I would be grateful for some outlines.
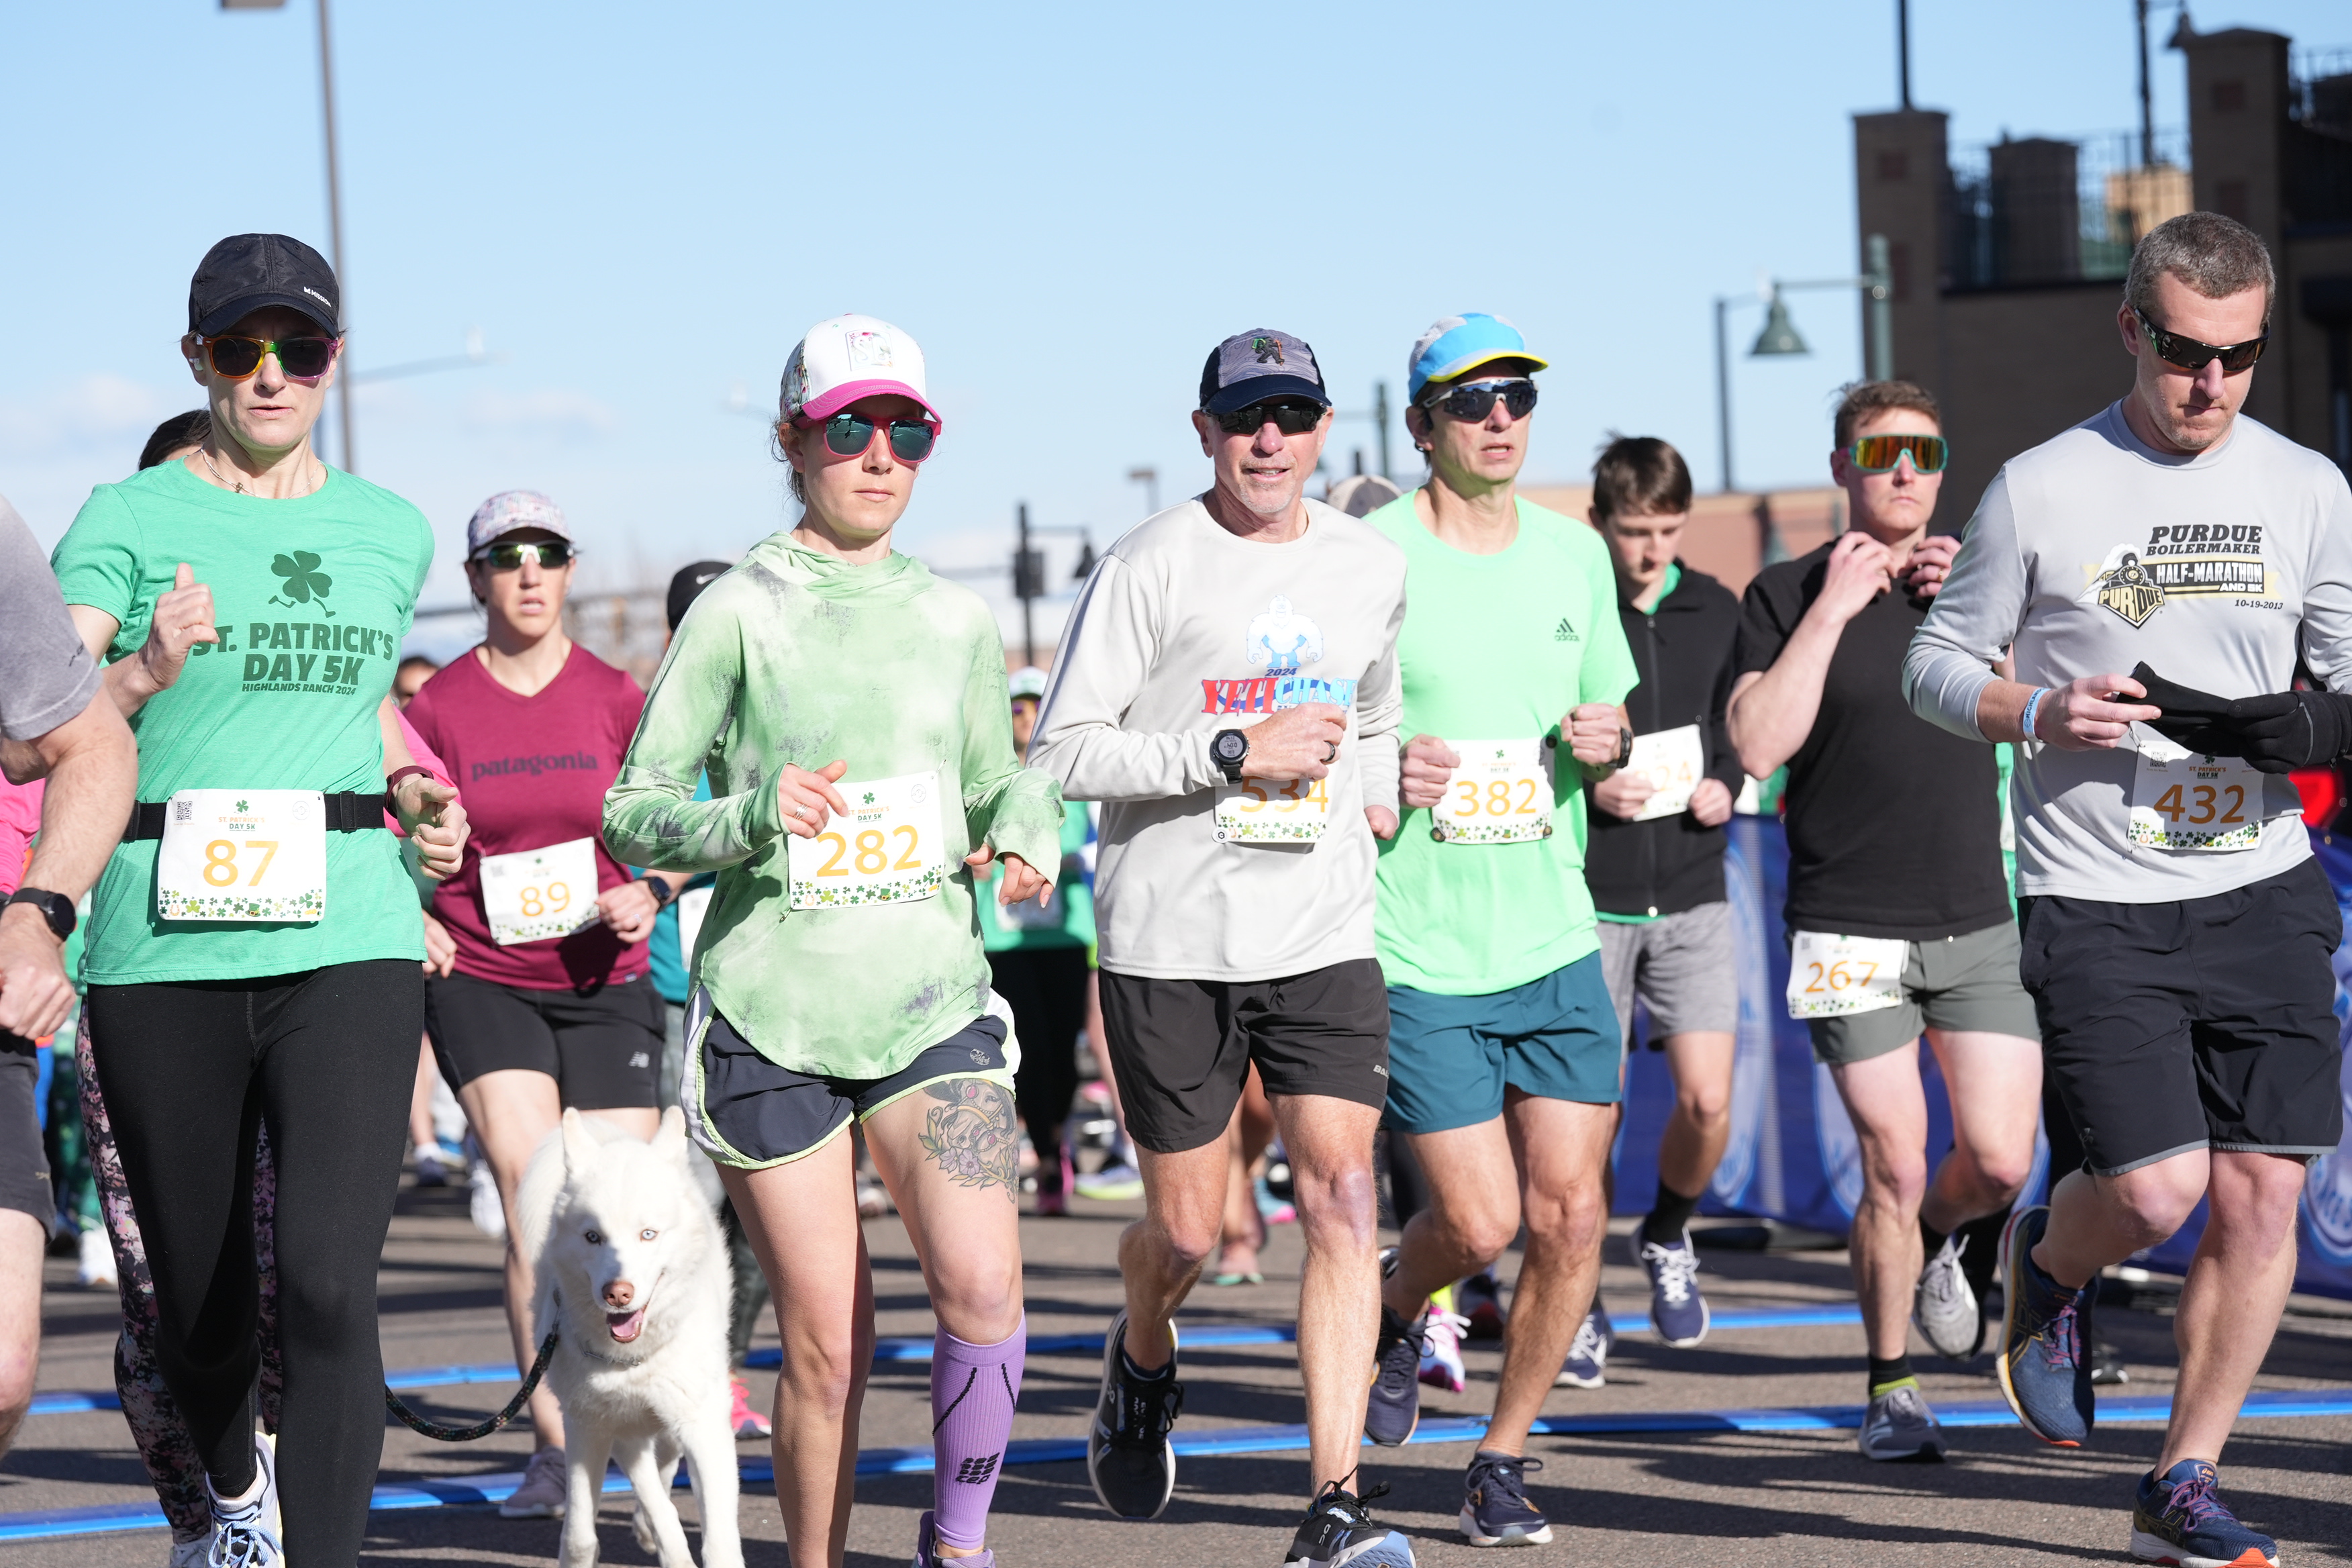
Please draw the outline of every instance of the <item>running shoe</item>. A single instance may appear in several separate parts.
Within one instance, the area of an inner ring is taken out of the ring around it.
[[[2194,1458],[2180,1460],[2160,1478],[2150,1472],[2138,1482],[2130,1542],[2131,1554],[2140,1562],[2176,1565],[2179,1568],[2274,1568],[2278,1557],[2275,1541],[2243,1525],[2216,1496],[2217,1469],[2211,1463]]]
[[[1366,1436],[1378,1446],[1399,1446],[1408,1441],[1417,1426],[1419,1411],[1418,1373],[1425,1344],[1423,1327],[1427,1315],[1409,1325],[1393,1310],[1383,1303],[1364,1428]]]
[[[2084,1352],[2095,1282],[2077,1290],[2063,1287],[2033,1263],[2029,1253],[2045,1233],[2050,1210],[2044,1205],[2017,1211],[2004,1233],[2004,1321],[1997,1368],[2004,1397],[2027,1429],[2053,1447],[2080,1447],[2095,1426],[2095,1405],[2089,1359]]]
[[[1144,1194],[1140,1174],[1132,1164],[1121,1160],[1108,1164],[1095,1173],[1076,1175],[1073,1187],[1078,1195],[1093,1201],[1123,1201],[1139,1198]]]
[[[862,1220],[884,1217],[895,1212],[895,1205],[885,1184],[873,1176],[859,1171],[855,1177],[855,1191],[856,1210]]]
[[[209,1568],[273,1568],[283,1562],[282,1531],[275,1471],[274,1438],[256,1432],[257,1482],[244,1500],[233,1503],[223,1500],[206,1478],[205,1485],[213,1516],[213,1532],[204,1561]]]
[[[84,1288],[114,1287],[118,1284],[116,1264],[110,1237],[102,1227],[80,1230],[78,1238],[79,1258],[76,1278]]]
[[[1266,1226],[1296,1223],[1297,1216],[1295,1205],[1274,1193],[1263,1173],[1254,1178],[1253,1188],[1254,1201],[1262,1220]]]
[[[1605,1385],[1605,1363],[1613,1349],[1615,1337],[1613,1328],[1597,1296],[1587,1316],[1578,1329],[1563,1368],[1555,1380],[1555,1386],[1595,1389]]]
[[[412,1159],[416,1187],[440,1187],[448,1184],[448,1175],[444,1164],[442,1152],[437,1142],[416,1144]]]
[[[1475,1455],[1465,1476],[1465,1499],[1458,1518],[1458,1529],[1471,1545],[1478,1547],[1534,1545],[1549,1543],[1552,1537],[1547,1518],[1530,1503],[1525,1492],[1524,1472],[1543,1468],[1543,1461],[1481,1452]]]
[[[1628,1238],[1634,1262],[1646,1272],[1651,1287],[1651,1320],[1654,1331],[1664,1343],[1675,1348],[1691,1348],[1704,1341],[1711,1321],[1708,1307],[1695,1280],[1700,1265],[1686,1226],[1677,1244],[1670,1247],[1644,1240],[1638,1227]]]
[[[503,1239],[507,1234],[503,1204],[488,1163],[478,1159],[472,1163],[468,1176],[470,1217],[478,1231],[493,1239]]]
[[[186,1540],[173,1540],[166,1568],[205,1568],[215,1531],[207,1525],[205,1533]]]
[[[1128,1372],[1122,1348],[1128,1321],[1124,1309],[1115,1316],[1106,1335],[1102,1380],[1087,1444],[1087,1470],[1097,1499],[1114,1516],[1149,1520],[1161,1513],[1172,1494],[1177,1462],[1167,1434],[1182,1409],[1183,1392],[1173,1356],[1162,1377],[1139,1380]]]
[[[561,1518],[564,1513],[568,1492],[568,1475],[564,1449],[551,1445],[539,1448],[528,1461],[520,1485],[498,1506],[501,1518]]]
[[[1057,1217],[1068,1215],[1068,1197],[1074,1169],[1068,1149],[1065,1146],[1057,1151],[1058,1160],[1048,1163],[1041,1163],[1037,1176],[1034,1212],[1037,1215]]]
[[[1454,1286],[1456,1310],[1469,1321],[1468,1339],[1481,1341],[1497,1341],[1503,1338],[1506,1318],[1497,1279],[1491,1267],[1465,1278]]]
[[[1410,1545],[1402,1534],[1375,1523],[1364,1503],[1387,1492],[1385,1483],[1368,1489],[1360,1498],[1331,1481],[1310,1506],[1286,1558],[1285,1568],[1415,1568]]]
[[[910,1568],[941,1568],[941,1564],[953,1564],[957,1568],[995,1568],[996,1561],[992,1551],[985,1549],[973,1555],[941,1558],[936,1552],[937,1542],[935,1514],[927,1509],[920,1516],[916,1551]]]
[[[2127,1384],[2129,1373],[2118,1348],[2102,1337],[2094,1335],[2091,1340],[2091,1381],[2096,1386],[2111,1386]]]
[[[1956,1233],[1948,1236],[1935,1256],[1928,1259],[1917,1281],[1912,1318],[1929,1347],[1947,1359],[1964,1359],[1975,1355],[1981,1331],[1977,1298],[1962,1269],[1961,1259],[1967,1245],[1966,1238]]]
[[[1423,1321],[1425,1348],[1419,1363],[1418,1376],[1420,1383],[1457,1394],[1466,1391],[1466,1372],[1459,1346],[1468,1328],[1467,1319],[1434,1305]]]
[[[1857,1436],[1857,1447],[1864,1458],[1879,1461],[1942,1460],[1947,1446],[1941,1428],[1916,1380],[1904,1380],[1872,1396]]]
[[[730,1426],[737,1439],[768,1439],[773,1435],[771,1419],[751,1404],[748,1388],[740,1376],[730,1377]]]

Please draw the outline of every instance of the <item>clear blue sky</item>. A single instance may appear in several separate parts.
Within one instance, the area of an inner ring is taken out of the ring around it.
[[[1511,316],[1550,359],[1528,479],[1576,481],[1606,429],[1667,436],[1709,485],[1717,469],[1710,297],[1853,268],[1850,114],[1894,102],[1893,0],[1641,5],[776,5],[339,0],[334,7],[354,365],[455,354],[478,326],[502,364],[367,387],[360,395],[360,468],[422,506],[441,542],[430,598],[454,597],[464,519],[492,490],[544,489],[577,521],[595,582],[648,578],[699,555],[731,556],[777,525],[787,508],[759,420],[727,408],[735,389],[769,410],[787,350],[813,320],[852,308],[891,319],[923,342],[948,429],[902,530],[902,543],[940,565],[997,560],[1018,498],[1040,524],[1091,525],[1100,545],[1142,514],[1130,467],[1156,466],[1166,499],[1199,487],[1206,471],[1185,420],[1204,353],[1226,332],[1276,324],[1314,342],[1344,410],[1363,409],[1431,318],[1471,308]],[[275,228],[327,247],[312,0],[276,12],[222,12],[209,0],[47,4],[0,10],[0,54],[17,62],[0,108],[11,242],[0,248],[0,284],[33,331],[13,340],[0,410],[0,486],[48,542],[94,484],[123,474],[152,421],[194,401],[173,350],[194,262],[222,234]],[[2130,0],[1914,0],[1914,98],[1954,114],[1954,142],[2121,130],[2137,122]],[[1814,483],[1822,473],[1828,394],[1857,371],[1857,306],[1820,293],[1793,299],[1812,357],[1737,369],[1738,471],[1749,483]],[[2197,26],[2259,25],[2313,47],[2352,44],[2342,0],[2207,0]],[[2158,52],[2158,123],[2181,123],[2179,56]],[[1368,424],[1340,424],[1331,460],[1374,447]]]

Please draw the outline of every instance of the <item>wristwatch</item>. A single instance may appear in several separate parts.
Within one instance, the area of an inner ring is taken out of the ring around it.
[[[1245,731],[1235,729],[1219,731],[1213,736],[1209,749],[1212,761],[1229,784],[1238,784],[1242,778],[1241,767],[1250,749]]]
[[[1621,726],[1621,745],[1611,765],[1615,768],[1622,768],[1629,764],[1633,752],[1635,737],[1631,730]]]
[[[635,880],[645,884],[656,900],[657,908],[667,905],[675,895],[673,890],[667,882],[649,873],[641,873]]]
[[[38,908],[53,934],[61,942],[68,938],[76,928],[77,921],[74,902],[60,894],[26,886],[6,899],[7,907],[21,903],[31,904]]]

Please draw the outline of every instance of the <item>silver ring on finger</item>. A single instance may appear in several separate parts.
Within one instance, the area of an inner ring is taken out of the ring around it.
[[[794,815],[796,818],[805,821],[814,821],[815,813],[813,807],[804,803],[794,807]]]
[[[1322,763],[1328,766],[1335,762],[1338,754],[1339,748],[1336,743],[1328,743],[1329,747]]]

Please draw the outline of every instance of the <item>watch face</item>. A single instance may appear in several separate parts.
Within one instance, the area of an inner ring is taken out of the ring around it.
[[[1244,755],[1247,748],[1246,740],[1239,731],[1221,731],[1213,740],[1213,750],[1219,761],[1231,762],[1237,761]]]

